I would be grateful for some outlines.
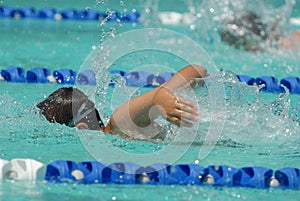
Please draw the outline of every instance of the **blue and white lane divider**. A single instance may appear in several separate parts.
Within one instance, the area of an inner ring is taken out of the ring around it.
[[[0,8],[0,17],[9,18],[27,18],[50,19],[59,20],[63,19],[80,20],[100,20],[104,19],[109,15],[106,13],[102,13],[95,10],[86,9],[84,10],[79,10],[71,8],[63,10],[59,12],[54,8],[48,7],[38,10],[32,7],[24,7],[16,8],[9,6],[2,5]],[[172,12],[166,11],[168,12],[159,12],[158,17],[163,25],[179,25],[181,24],[190,25],[198,18],[196,16],[190,13],[182,13],[176,12],[170,11]],[[132,22],[136,23],[140,21],[140,17],[141,17],[140,13],[133,10],[133,11],[122,14],[118,12],[113,11],[110,15],[112,16],[107,21],[114,21],[118,20],[128,22]],[[289,22],[291,25],[300,26],[300,18],[299,17],[295,18],[290,18]]]
[[[277,93],[281,93],[285,92],[285,89],[281,86],[285,86],[288,89],[290,93],[296,94],[300,94],[300,78],[294,76],[288,77],[281,79],[280,84],[278,84],[278,79],[272,76],[263,76],[255,78],[249,76],[243,75],[237,75],[238,79],[242,82],[244,82],[249,85],[253,85],[255,84],[258,86],[263,85],[263,87],[259,90],[265,92]]]
[[[45,8],[38,10],[32,7],[25,7],[15,8],[8,6],[0,6],[0,17],[5,18],[21,18],[40,19],[63,20],[61,19],[72,20],[100,20],[107,19],[107,21],[116,21],[127,22],[138,23],[140,19],[140,13],[135,11],[136,10],[126,12],[124,13],[120,13],[116,11],[112,11],[111,13],[102,13],[96,10],[87,9],[85,10],[79,10],[71,8],[69,9],[65,9],[59,12],[54,8]]]
[[[9,68],[2,69],[0,75],[0,79],[7,82],[17,82],[40,83],[48,83],[67,84],[71,85],[75,84],[96,85],[96,78],[95,73],[91,70],[85,70],[81,72],[77,75],[75,71],[71,69],[62,69],[54,70],[52,74],[49,69],[43,68],[34,68],[29,70],[25,73],[25,69],[18,67],[7,67]],[[120,75],[120,76],[124,77],[127,86],[138,87],[155,87],[165,82],[171,78],[174,73],[164,72],[157,75],[152,74],[148,72],[142,71],[134,71],[126,73],[123,71],[116,70],[112,70],[111,73]],[[114,86],[113,81],[108,85]]]
[[[23,180],[45,180],[49,182],[59,183],[66,182],[75,182],[85,184],[141,184],[164,185],[198,185],[236,187],[247,187],[263,189],[272,187],[275,188],[300,190],[300,170],[296,168],[284,168],[274,171],[269,168],[256,166],[237,168],[223,165],[219,166],[211,166],[205,167],[194,164],[183,164],[171,165],[158,163],[147,166],[142,166],[129,162],[122,162],[106,164],[96,161],[90,161],[78,162],[67,160],[58,160],[46,165],[38,161],[31,159],[16,158],[9,161],[0,158],[0,179]]]
[[[77,74],[74,70],[70,69],[62,69],[54,70],[52,74],[49,69],[43,68],[34,68],[27,71],[25,76],[25,69],[18,67],[7,67],[9,68],[2,69],[0,75],[0,79],[9,82],[17,82],[40,83],[53,83],[74,85],[75,84],[96,85],[96,78],[95,73],[91,70],[85,70]],[[237,75],[237,77],[240,81],[245,83],[249,85],[256,85],[261,86],[260,91],[265,92],[278,93],[282,93],[286,90],[281,86],[285,86],[292,94],[300,94],[300,77],[288,77],[281,79],[278,85],[278,79],[272,76],[263,76],[255,78],[249,76],[243,75]],[[162,84],[170,79],[175,73],[167,72],[160,73],[155,75],[151,73],[143,71],[136,71],[126,72],[118,70],[111,70],[110,73],[112,74],[116,74],[123,77],[127,86],[138,87],[156,87]],[[108,84],[113,87],[115,83],[112,82]]]

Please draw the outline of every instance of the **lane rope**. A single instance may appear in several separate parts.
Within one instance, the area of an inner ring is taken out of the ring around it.
[[[23,19],[36,19],[61,20],[88,20],[90,21],[95,20],[99,21],[106,20],[109,22],[116,22],[114,21],[127,22],[138,23],[140,20],[141,14],[134,9],[130,11],[122,13],[117,11],[101,12],[91,9],[79,10],[71,8],[62,10],[63,11],[58,11],[54,8],[45,8],[38,10],[32,7],[24,7],[16,8],[9,6],[0,6],[0,18]]]
[[[70,8],[57,11],[57,9],[50,7],[43,8],[38,10],[33,7],[27,6],[16,8],[9,6],[4,5],[0,7],[0,17],[5,18],[12,18],[17,19],[21,18],[32,19],[37,19],[66,20],[102,20],[109,16],[108,21],[119,21],[132,22],[136,23],[140,21],[141,14],[134,9],[132,11],[121,13],[117,11],[107,12],[100,12],[96,10],[87,9],[81,10]],[[190,25],[197,20],[196,16],[190,13],[182,13],[171,11],[167,11],[165,12],[159,12],[157,16],[163,25],[178,25],[182,24],[186,25]],[[300,26],[300,17],[292,17],[289,21],[290,24],[294,26]]]
[[[196,164],[179,164],[173,165],[157,163],[146,166],[142,166],[129,162],[121,162],[106,164],[96,161],[89,161],[77,162],[69,160],[58,160],[46,165],[33,159],[16,158],[9,161],[0,158],[0,179],[21,180],[45,180],[49,182],[60,183],[65,183],[75,182],[83,184],[131,184],[166,185],[190,185],[238,187],[246,187],[262,189],[269,188],[293,189],[300,190],[300,170],[296,168],[282,168],[275,171],[269,168],[257,166],[253,166],[238,168],[225,165],[204,167]]]
[[[92,85],[96,85],[96,78],[95,73],[91,70],[85,70],[78,73],[71,69],[60,69],[54,70],[52,74],[50,69],[44,68],[39,67],[31,69],[26,72],[23,68],[17,67],[7,67],[9,68],[2,69],[0,75],[0,80],[8,82],[31,83],[53,83],[71,85],[77,84]],[[255,78],[250,76],[238,74],[237,77],[240,82],[244,82],[248,85],[255,85],[260,86],[260,92],[279,93],[284,93],[285,91],[284,86],[288,89],[290,93],[295,94],[300,94],[300,78],[298,77],[292,76],[281,79],[278,84],[278,79],[272,76],[262,76]],[[135,71],[127,72],[120,70],[111,70],[110,73],[116,75],[123,77],[127,86],[136,87],[156,87],[162,84],[170,79],[175,73],[169,72],[164,72],[156,74],[151,73],[144,71]],[[115,84],[112,80],[108,85],[114,88]]]

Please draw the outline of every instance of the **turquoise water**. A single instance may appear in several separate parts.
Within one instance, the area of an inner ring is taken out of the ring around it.
[[[268,94],[256,93],[256,89],[233,81],[229,72],[224,76],[226,96],[226,119],[222,134],[217,144],[207,157],[200,160],[200,165],[228,165],[236,167],[253,166],[265,166],[275,170],[284,167],[300,167],[299,152],[299,123],[292,119],[297,119],[299,99],[299,95],[287,95],[282,97],[278,94]],[[100,43],[103,29],[105,33],[110,33],[112,27],[117,34],[131,30],[146,27],[142,24],[137,25],[112,23],[102,26],[97,22],[66,21],[58,22],[49,21],[0,19],[1,42],[0,63],[0,69],[13,65],[22,67],[27,70],[37,66],[47,67],[52,70],[63,68],[71,68],[78,72],[83,62],[95,46]],[[9,160],[13,158],[33,158],[46,164],[58,159],[63,159],[79,161],[94,160],[83,144],[80,138],[82,131],[55,124],[47,123],[35,110],[34,105],[61,86],[53,84],[34,84],[0,83],[1,93],[0,107],[2,111],[0,118],[1,125],[0,134],[0,157]],[[296,200],[299,196],[299,191],[273,189],[263,190],[240,188],[218,188],[198,186],[134,186],[100,185],[57,184],[2,181],[0,185],[0,194],[1,200],[51,200],[59,198],[63,200],[147,200],[244,200]],[[213,43],[201,38],[199,34],[182,25],[175,26],[167,25],[163,27],[188,35],[197,41],[206,50],[218,69],[252,76],[271,75],[280,79],[289,76],[300,76],[298,59],[300,52],[290,52],[275,50],[265,53],[249,53],[233,49],[219,42],[216,37]],[[52,6],[59,9],[71,7],[81,9],[88,7],[104,10],[108,7],[121,9],[125,7],[143,10],[143,4],[132,1],[121,6],[119,1],[96,5],[94,1],[58,1],[1,1],[1,4],[16,6],[32,5],[37,8]],[[208,146],[202,138],[208,129],[210,121],[210,100],[205,91],[200,91],[198,99],[199,106],[202,112],[202,118],[200,122],[201,130],[197,134],[195,143],[191,145],[182,158],[178,158],[174,163],[193,163],[199,159],[198,154],[201,149]],[[113,68],[128,71],[139,65],[149,63],[156,63],[171,66],[177,71],[185,63],[161,54],[143,52],[123,59],[115,63]],[[130,141],[115,137],[108,137],[116,146],[132,153],[151,153],[161,150],[166,147],[168,142],[155,143]],[[160,11],[173,10],[184,13],[188,10],[186,3],[180,2],[173,4],[161,1],[158,6]],[[299,7],[297,3],[291,16],[296,16]],[[149,5],[155,5],[155,1],[142,2]],[[96,132],[86,132],[91,135],[96,136]],[[109,89],[108,96],[114,92]],[[287,109],[288,105],[291,99],[291,106]],[[191,51],[186,48],[182,51]],[[123,157],[118,160],[123,161]]]

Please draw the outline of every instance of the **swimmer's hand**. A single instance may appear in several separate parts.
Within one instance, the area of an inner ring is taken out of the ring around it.
[[[177,96],[164,86],[161,86],[155,94],[153,98],[153,102],[155,106],[159,109],[159,114],[163,117],[170,122],[180,126],[192,127],[193,125],[192,121],[198,121],[200,117],[200,113],[198,109],[197,104],[194,103]]]

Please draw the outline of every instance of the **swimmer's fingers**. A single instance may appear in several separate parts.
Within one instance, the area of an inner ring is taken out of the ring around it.
[[[166,119],[172,123],[173,123],[179,126],[186,126],[190,127],[193,125],[193,121],[198,121],[200,117],[200,113],[196,104],[172,93],[171,91],[166,89],[167,88],[161,88],[156,94],[154,97],[153,103],[159,108],[158,113]]]
[[[173,112],[168,112],[166,115],[166,119],[171,122],[179,126],[193,127],[193,122],[198,121],[200,117],[200,114],[197,109],[193,111],[191,107],[186,107],[185,105],[185,110],[188,110],[186,111],[185,111],[179,109],[175,109],[171,111]]]
[[[179,126],[185,126],[189,127],[193,126],[193,122],[198,121],[200,117],[200,115],[197,115],[182,111],[183,110],[173,110],[173,112],[169,112],[167,115],[166,119],[171,122],[174,123]]]
[[[193,125],[194,124],[190,122],[177,117],[178,116],[168,115],[167,115],[166,119],[170,122],[176,124],[178,126],[192,127]]]
[[[172,110],[174,111],[170,113],[170,116],[172,116],[176,117],[180,119],[184,119],[190,121],[194,121],[194,122],[199,120],[200,118],[200,113],[192,112],[194,113],[187,112],[180,110]]]
[[[187,119],[193,121],[198,121],[200,117],[200,112],[199,112],[197,104],[194,103],[190,101],[183,99],[178,99],[176,102],[176,107],[172,112],[174,116],[176,116],[181,119],[182,118]]]

